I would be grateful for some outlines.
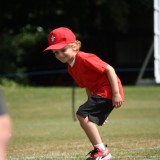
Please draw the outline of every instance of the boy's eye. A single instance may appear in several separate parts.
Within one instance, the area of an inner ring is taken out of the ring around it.
[[[55,54],[56,54],[56,51],[51,51]]]
[[[67,49],[68,48],[64,48],[60,50],[61,52],[65,52]]]
[[[68,49],[68,46],[59,50],[52,50],[54,54],[58,54],[59,52],[63,53],[66,52],[67,48]]]

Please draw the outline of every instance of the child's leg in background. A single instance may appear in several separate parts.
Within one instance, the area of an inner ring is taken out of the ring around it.
[[[0,160],[5,160],[7,155],[7,149],[9,141],[11,137],[11,122],[10,117],[6,114],[2,115],[0,115]]]

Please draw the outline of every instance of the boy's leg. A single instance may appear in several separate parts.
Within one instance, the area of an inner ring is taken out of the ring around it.
[[[108,99],[103,98],[99,96],[90,96],[92,97],[88,97],[88,99],[85,103],[80,106],[76,113],[81,126],[84,130],[86,134],[91,142],[93,146],[98,144],[102,144],[102,140],[99,133],[97,126],[97,125],[101,125],[105,124],[107,118],[109,114],[110,114],[114,107],[112,105],[112,101]]]
[[[102,142],[102,140],[100,136],[99,132],[95,123],[91,122],[88,118],[89,117],[84,118],[79,116],[78,114],[77,117],[79,121],[81,126],[85,132],[91,142],[93,146],[97,144],[101,144]]]
[[[101,126],[101,125],[105,124],[107,118],[109,114],[110,114],[114,107],[112,105],[112,101],[108,99],[103,98],[98,96],[90,96],[92,97],[88,97],[88,99],[85,103],[80,106],[76,113],[81,126],[88,137],[90,141],[93,146],[93,149],[90,153],[89,151],[90,156],[86,159],[89,160],[94,160],[99,159],[108,160],[111,158],[111,154],[110,153],[106,147],[102,142],[101,136],[100,136],[97,125]]]
[[[77,115],[77,117],[79,121],[81,126],[85,132],[88,137],[94,148],[90,153],[89,151],[90,156],[86,159],[89,160],[97,160],[95,159],[100,158],[104,160],[110,160],[111,156],[112,157],[110,153],[107,148],[106,148],[102,142],[98,129],[95,123],[91,122],[88,118],[89,117],[84,118]]]

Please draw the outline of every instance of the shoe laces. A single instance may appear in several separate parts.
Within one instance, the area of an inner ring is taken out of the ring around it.
[[[98,152],[98,149],[97,148],[93,148],[95,149],[91,151],[85,156],[89,155],[94,154]]]

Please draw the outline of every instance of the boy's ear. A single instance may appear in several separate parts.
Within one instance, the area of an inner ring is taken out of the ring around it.
[[[73,47],[74,52],[75,51],[77,51],[77,46],[75,44]]]
[[[77,49],[77,45],[75,44],[71,44],[73,45],[70,45],[75,52]]]

